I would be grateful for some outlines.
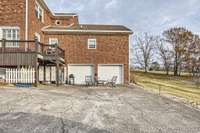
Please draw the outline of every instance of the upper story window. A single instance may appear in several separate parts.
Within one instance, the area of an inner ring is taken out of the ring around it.
[[[96,49],[96,39],[88,39],[88,49]]]
[[[58,45],[58,39],[56,38],[49,38],[49,44],[52,45]]]
[[[1,34],[2,32],[2,38],[8,40],[19,40],[20,39],[19,32],[19,28],[11,28],[13,27],[9,28],[10,27],[6,28],[2,28]],[[6,47],[19,47],[19,43],[17,42],[7,42],[6,45]]]
[[[41,7],[38,2],[36,2],[35,9],[35,14],[39,21],[44,22],[44,16],[43,9]]]

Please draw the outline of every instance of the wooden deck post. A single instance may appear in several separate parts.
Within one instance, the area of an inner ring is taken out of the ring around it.
[[[59,67],[58,54],[58,45],[56,45],[56,85],[59,86],[59,69],[60,65]]]
[[[59,86],[59,63],[60,62],[56,61],[56,85]]]
[[[50,66],[50,84],[52,81],[52,66]]]
[[[35,61],[34,65],[35,71],[35,85],[37,88],[39,79],[39,74],[38,63],[37,52],[36,52],[35,53]],[[39,51],[38,50],[38,41],[39,40],[35,39],[35,47],[36,51]]]
[[[44,77],[43,81],[46,82],[46,64],[44,63],[43,74],[44,74],[43,77],[44,75],[43,79]]]

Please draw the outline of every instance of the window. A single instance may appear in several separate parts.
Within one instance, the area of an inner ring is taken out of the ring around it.
[[[39,33],[35,33],[35,40],[36,38],[39,43],[41,41],[40,36],[40,34]]]
[[[58,39],[56,38],[49,38],[49,44],[52,45],[58,45]]]
[[[3,28],[2,31],[3,39],[10,40],[19,40],[20,36],[19,38],[19,29],[17,28]],[[17,42],[7,42],[6,45],[6,47],[19,47],[19,43]]]
[[[43,10],[40,5],[36,2],[35,9],[35,14],[39,21],[44,22],[43,14]]]
[[[96,49],[96,39],[88,39],[88,49]]]

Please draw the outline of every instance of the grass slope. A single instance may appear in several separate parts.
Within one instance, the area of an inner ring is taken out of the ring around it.
[[[191,77],[187,75],[179,77],[175,77],[171,75],[168,76],[161,72],[150,73],[146,73],[139,71],[132,71],[131,74],[132,81],[134,80],[138,85],[142,86],[146,89],[154,92],[159,93],[159,89],[161,94],[167,94],[182,98],[193,104],[198,105],[200,105],[200,88],[197,87],[192,81]]]

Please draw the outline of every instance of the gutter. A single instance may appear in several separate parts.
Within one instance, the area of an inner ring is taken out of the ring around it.
[[[25,22],[25,40],[28,40],[28,3],[29,5],[28,0],[26,0],[26,9]]]
[[[126,33],[133,34],[133,32],[131,31],[122,31],[118,30],[120,31],[115,30],[117,31],[111,30],[61,30],[53,29],[47,30],[49,29],[44,29],[41,31],[46,32],[66,32],[67,33],[68,32],[73,33],[73,32],[88,33]]]

